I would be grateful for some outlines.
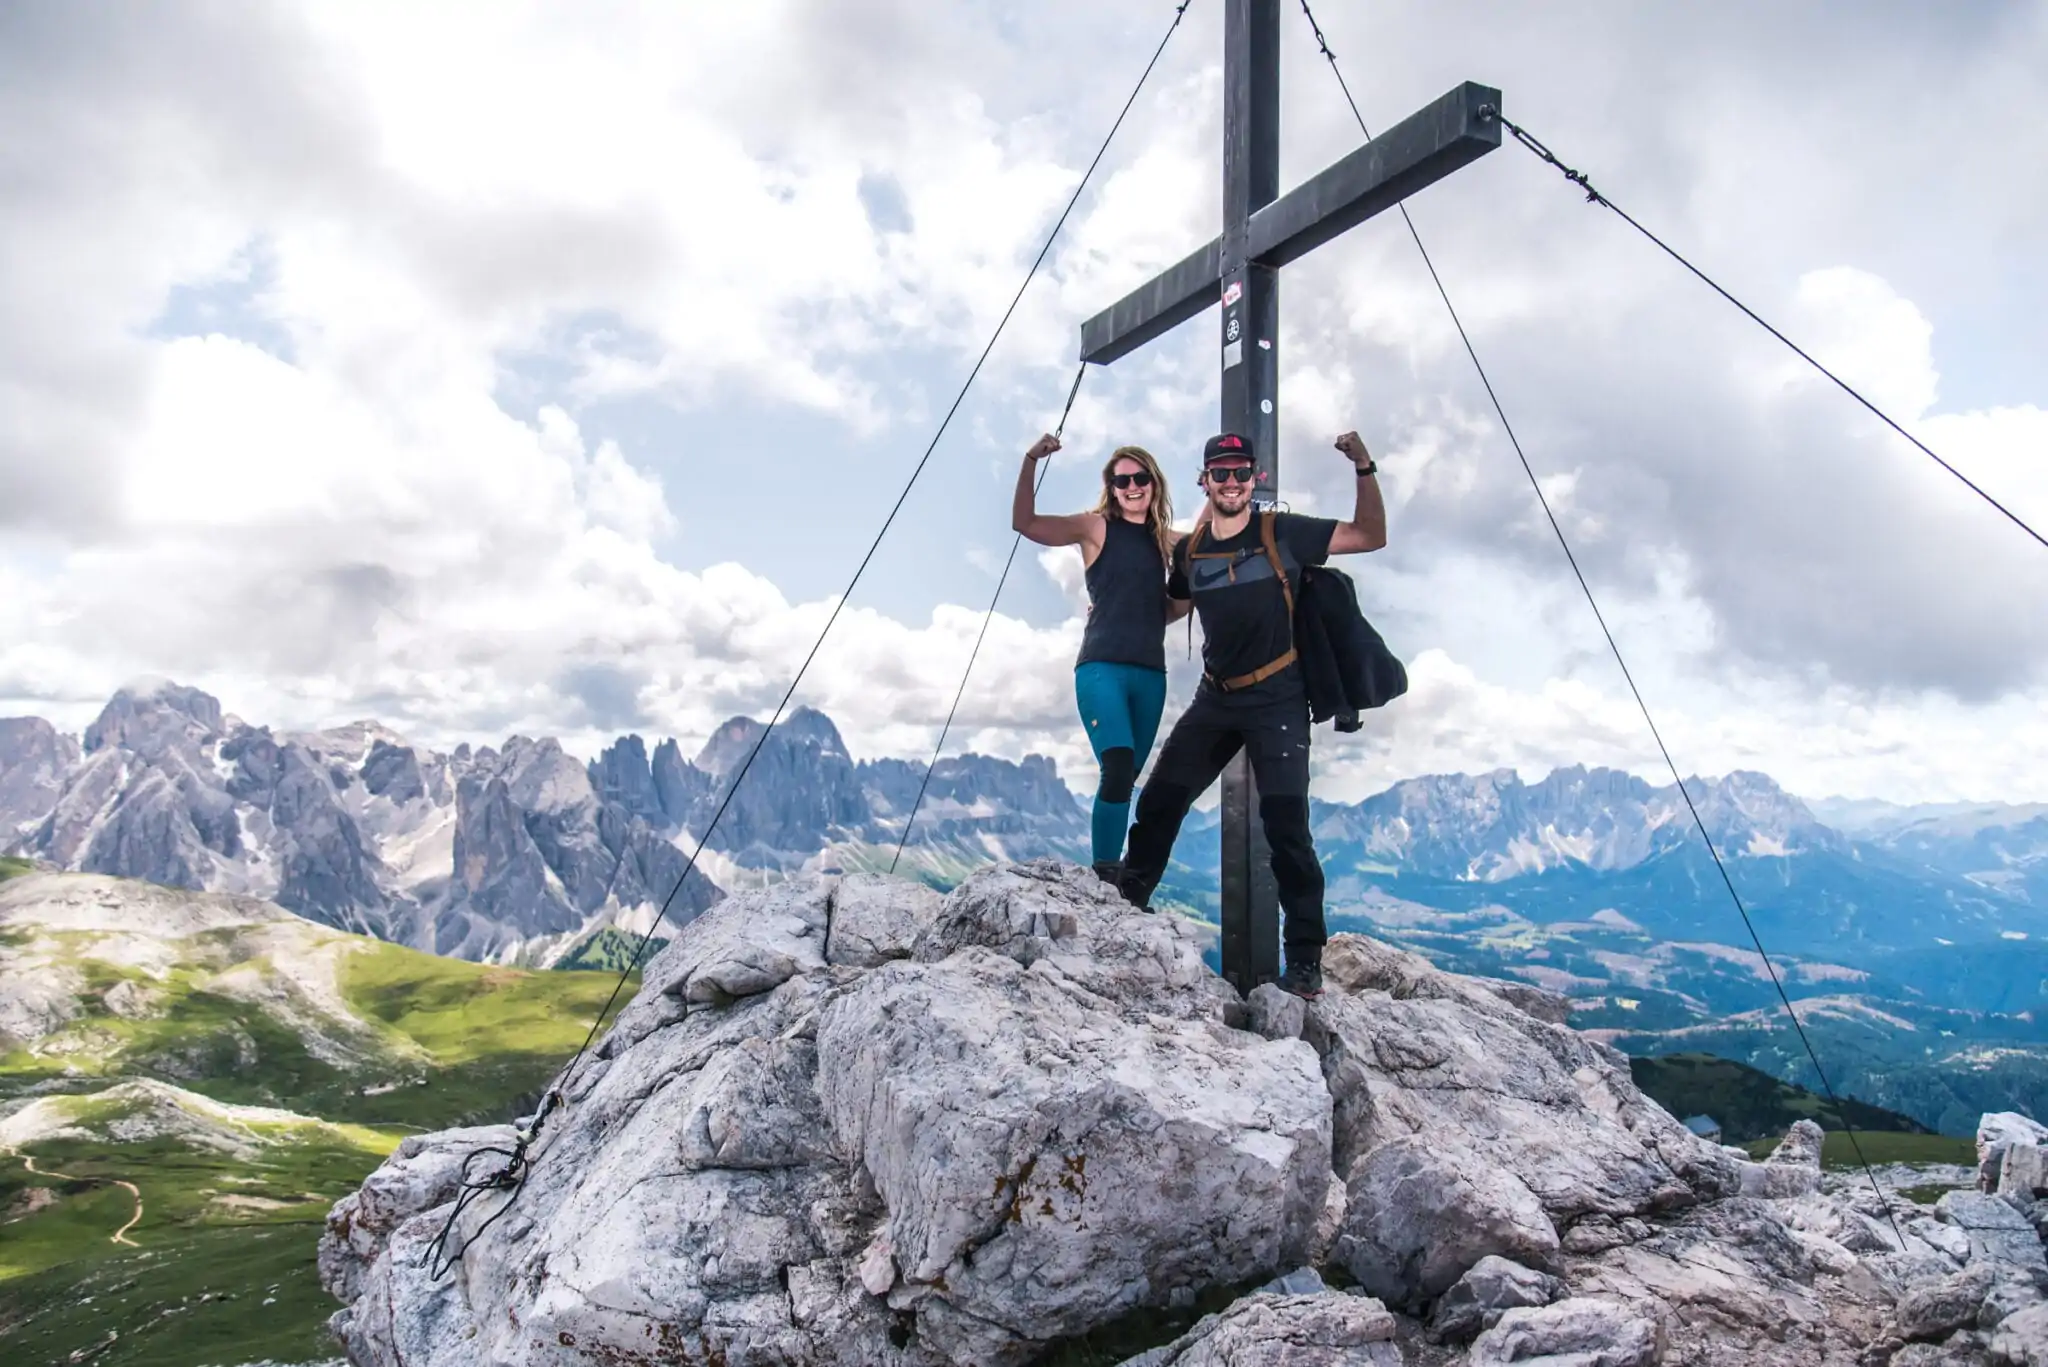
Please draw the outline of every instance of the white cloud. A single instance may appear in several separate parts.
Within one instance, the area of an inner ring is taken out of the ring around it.
[[[0,117],[39,134],[9,144],[0,222],[0,692],[76,725],[120,679],[151,671],[210,686],[244,716],[302,726],[374,712],[432,742],[547,731],[592,748],[630,696],[644,729],[699,737],[729,712],[770,707],[831,608],[788,598],[786,569],[875,489],[789,467],[663,476],[595,416],[605,399],[650,393],[688,416],[787,411],[868,437],[929,422],[1012,292],[1166,16],[1119,7],[778,3],[607,8],[332,4],[37,20],[0,43]],[[2048,628],[2041,552],[1657,256],[1508,148],[1416,202],[1420,222],[1565,526],[1687,769],[1765,768],[1797,787],[1900,796],[2039,794]],[[2014,97],[2048,26],[1890,34],[1857,26],[1840,67],[1774,87],[1745,75],[1778,16],[1707,34],[1680,15],[1616,26],[1571,6],[1565,20],[1391,12],[1330,35],[1376,103],[1425,98],[1489,64],[1551,138],[1700,254],[1905,424],[2037,524],[2048,524],[2048,391],[1941,408],[1973,354],[2048,306],[2002,263],[2033,252],[2048,173],[1920,154]],[[1429,769],[1657,761],[1403,229],[1381,220],[1286,271],[1282,407],[1290,503],[1330,514],[1352,497],[1329,437],[1358,425],[1385,466],[1395,545],[1357,573],[1415,672],[1414,694],[1323,754],[1333,792]],[[893,543],[918,563],[920,607],[883,613],[857,594],[804,686],[864,753],[922,753],[948,709],[1000,559],[1014,454],[1064,394],[1075,323],[1216,231],[1217,31],[1196,10],[997,354],[931,478],[981,462],[987,477],[905,517]],[[1068,694],[1084,589],[1073,551],[1022,557],[961,708],[953,747],[1054,753],[1071,776],[1089,767]],[[1209,334],[1160,343],[1086,383],[1070,423],[1075,453],[1133,439],[1158,452],[1192,513],[1191,453],[1215,419]],[[1324,75],[1293,62],[1286,96],[1290,179],[1356,142]],[[176,291],[233,286],[286,346],[150,332]],[[1930,73],[1884,144],[1846,138],[1840,115],[1917,61]],[[519,356],[556,367],[529,421],[496,399]],[[759,522],[745,567],[692,557],[708,526]],[[875,221],[862,189],[882,183],[901,220]],[[1924,169],[1932,188],[1901,189],[1900,165]]]

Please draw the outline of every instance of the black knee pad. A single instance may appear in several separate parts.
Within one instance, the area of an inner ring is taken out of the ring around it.
[[[1135,786],[1136,766],[1134,750],[1127,747],[1115,747],[1104,751],[1100,760],[1100,778],[1098,794],[1102,800],[1112,803],[1129,803]]]

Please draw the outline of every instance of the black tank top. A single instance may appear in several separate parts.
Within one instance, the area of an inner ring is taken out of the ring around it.
[[[1090,605],[1077,665],[1096,661],[1127,664],[1165,672],[1163,637],[1166,621],[1165,567],[1156,541],[1146,526],[1106,515],[1106,531],[1101,552],[1085,571]]]

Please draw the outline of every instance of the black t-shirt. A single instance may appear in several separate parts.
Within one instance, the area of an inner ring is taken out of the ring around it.
[[[1221,540],[1205,530],[1190,568],[1187,538],[1176,546],[1166,592],[1173,600],[1192,600],[1204,631],[1204,672],[1212,679],[1230,679],[1254,672],[1284,654],[1293,643],[1286,596],[1263,549],[1258,512],[1236,536]],[[1301,568],[1325,563],[1336,520],[1278,512],[1274,530],[1276,546],[1294,592],[1299,594]],[[1299,671],[1290,669],[1242,692],[1259,694],[1301,687]]]

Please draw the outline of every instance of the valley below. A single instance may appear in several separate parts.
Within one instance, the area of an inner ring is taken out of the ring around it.
[[[0,1186],[0,1334],[13,1361],[187,1364],[326,1360],[335,1351],[321,1326],[334,1307],[316,1279],[314,1244],[330,1207],[413,1132],[505,1118],[530,1101],[579,1040],[615,981],[611,974],[519,970],[443,959],[314,924],[265,902],[96,876],[30,872],[14,863],[0,889]]]

